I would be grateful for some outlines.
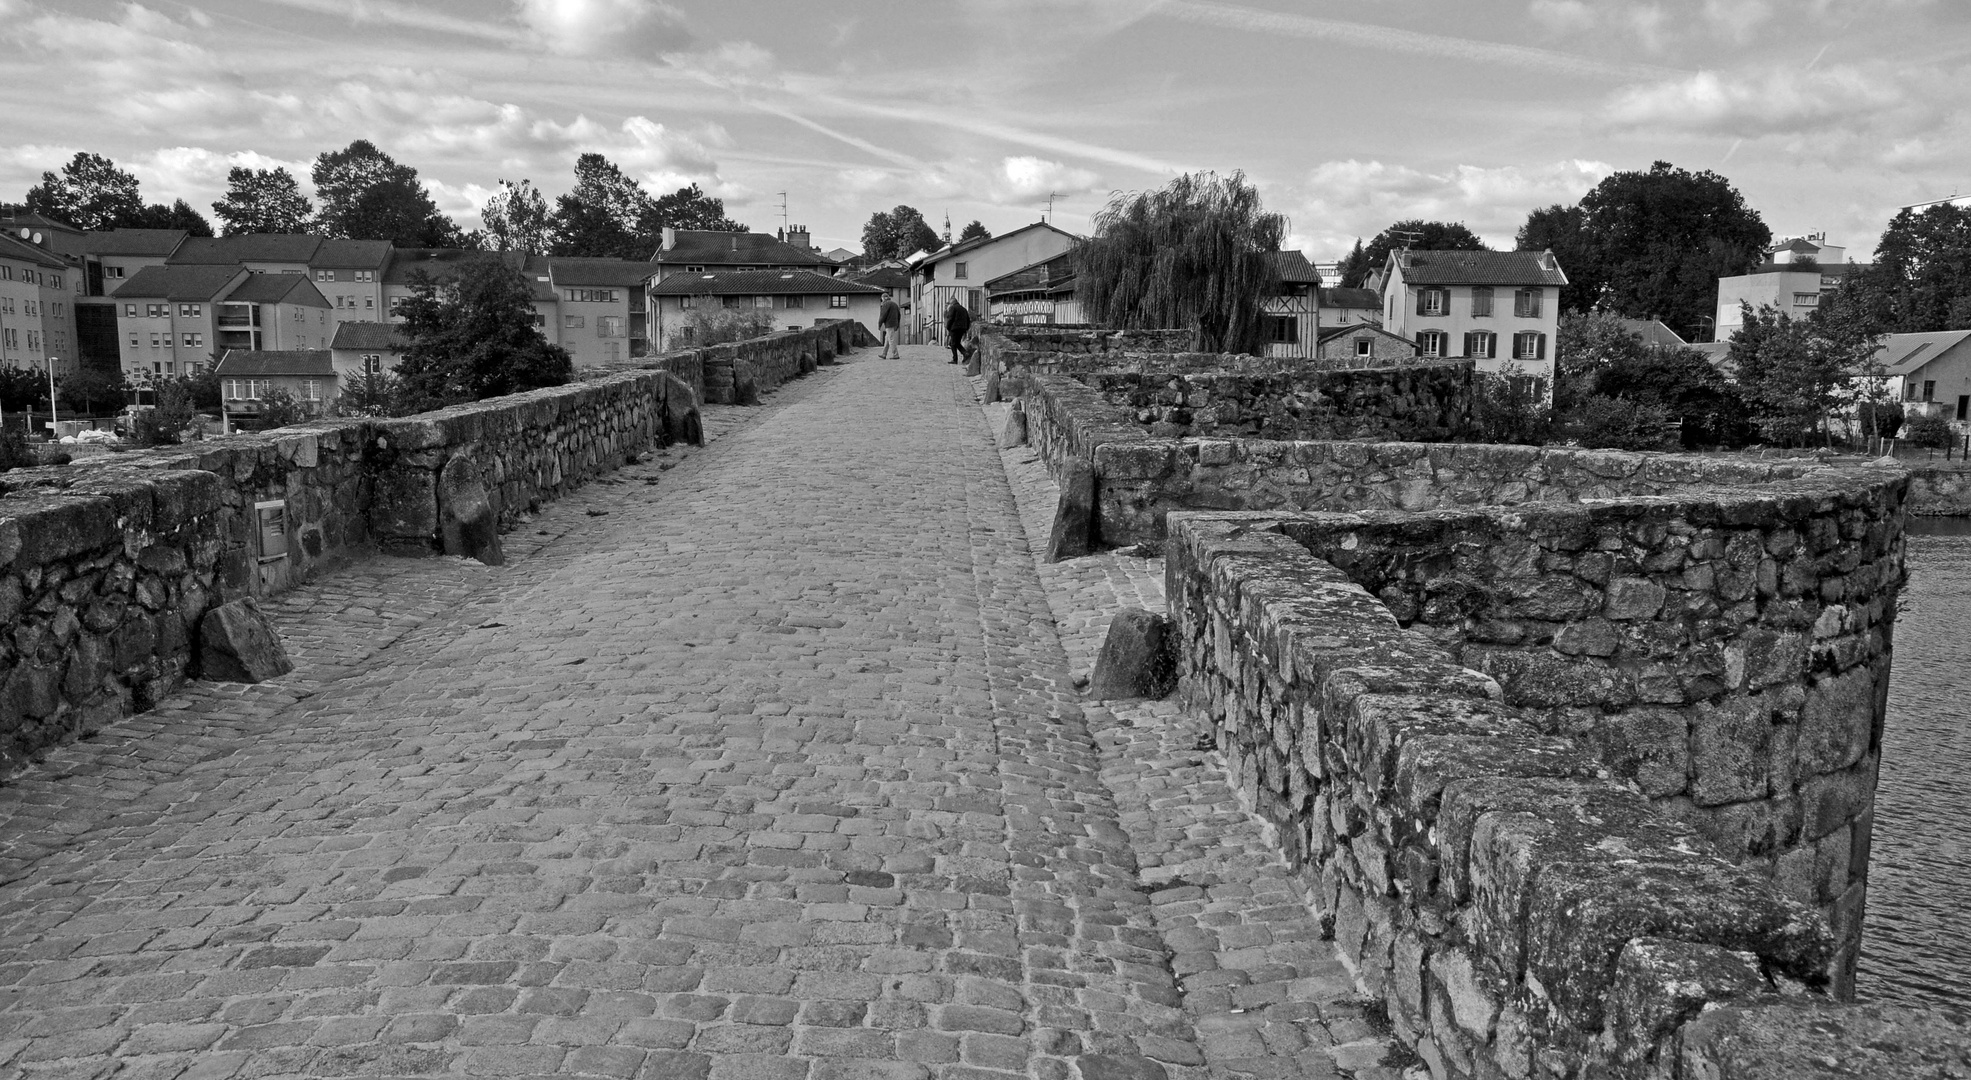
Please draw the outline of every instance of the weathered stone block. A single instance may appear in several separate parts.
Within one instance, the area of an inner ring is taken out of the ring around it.
[[[488,565],[502,565],[504,561],[499,529],[500,508],[497,487],[491,483],[493,468],[488,456],[478,446],[468,445],[457,449],[441,471],[436,487],[441,548],[445,554],[469,557]]]
[[[1168,619],[1143,609],[1123,608],[1113,616],[1090,680],[1088,695],[1095,700],[1166,697],[1175,687],[1175,665],[1167,635]]]
[[[1096,478],[1092,469],[1083,461],[1075,459],[1068,464],[1060,480],[1057,507],[1045,558],[1050,562],[1087,555],[1094,550],[1097,538]]]
[[[257,683],[292,671],[293,667],[275,629],[251,597],[223,604],[207,612],[199,624],[200,675],[204,678],[216,681]]]

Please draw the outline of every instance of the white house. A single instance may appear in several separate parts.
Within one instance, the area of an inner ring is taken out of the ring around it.
[[[884,289],[808,270],[755,270],[680,274],[652,280],[647,284],[649,319],[657,353],[694,346],[694,312],[725,308],[758,310],[770,313],[775,330],[803,328],[830,320],[854,319],[874,334]]]
[[[916,341],[943,344],[943,313],[954,300],[966,307],[976,321],[987,314],[985,283],[1069,252],[1077,237],[1046,222],[1037,222],[998,236],[967,241],[912,259],[913,308],[917,314]]]
[[[1383,328],[1417,343],[1419,356],[1471,357],[1480,372],[1499,373],[1511,367],[1515,374],[1552,381],[1554,369],[1553,353],[1558,324],[1559,290],[1568,281],[1552,252],[1432,251],[1391,251],[1382,276]]]

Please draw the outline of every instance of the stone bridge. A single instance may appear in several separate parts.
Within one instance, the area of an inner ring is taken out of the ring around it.
[[[1458,1035],[1495,1004],[1450,951],[1403,972],[1363,961],[1370,920],[1309,880],[1309,849],[1264,795],[1262,749],[1226,711],[1268,694],[1262,678],[1229,692],[1185,605],[1211,607],[1212,548],[1260,535],[1380,641],[1400,631],[1357,584],[1311,567],[1328,533],[1273,519],[1186,524],[1171,563],[1130,550],[1049,563],[1040,556],[1060,492],[1038,450],[996,446],[1005,411],[928,347],[888,362],[835,341],[779,344],[770,363],[733,354],[435,418],[244,437],[142,467],[11,474],[0,513],[0,704],[15,770],[0,795],[0,1077],[578,1076],[711,1080],[1239,1080],[1564,1075],[1589,1067],[1591,1032],[1557,1032],[1552,1053],[1510,1034]],[[1831,1004],[1822,985],[1834,949],[1811,906],[1776,907],[1801,923],[1746,932],[1718,959],[1658,926],[1664,945],[1623,952],[1636,994],[1605,1011],[1650,1040],[1649,1055],[1596,1065],[1636,1076],[1965,1075],[1961,1020]],[[1090,701],[1080,692],[1113,612],[1176,608],[1190,701]],[[200,610],[256,593],[297,667],[255,685],[187,680]],[[1476,683],[1447,713],[1504,747],[1544,752]],[[762,405],[703,404],[704,446],[665,441],[681,402],[745,400],[768,390]],[[279,501],[290,550],[268,555],[259,504]],[[1679,998],[1649,997],[1646,977],[1697,970]],[[1723,1008],[1726,983],[1743,999],[1787,990],[1786,1007]],[[1558,775],[1594,774],[1594,760],[1555,744]],[[1360,522],[1376,553],[1418,538]],[[1452,658],[1411,644],[1407,655],[1457,681]],[[1411,578],[1390,571],[1383,602],[1401,608]],[[465,525],[502,522],[497,555]],[[1396,984],[1419,981],[1413,1016]],[[1471,649],[1445,631],[1428,648]]]

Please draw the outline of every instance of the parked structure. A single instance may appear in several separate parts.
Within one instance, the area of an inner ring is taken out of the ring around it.
[[[948,245],[937,251],[911,259],[913,308],[916,313],[915,339],[920,343],[944,344],[943,312],[955,300],[967,308],[977,321],[987,315],[986,283],[1068,252],[1077,237],[1046,222],[1037,222],[1004,234]]]
[[[1416,342],[1421,357],[1471,357],[1480,372],[1499,373],[1510,367],[1515,374],[1551,382],[1554,370],[1553,343],[1557,333],[1559,288],[1568,282],[1552,252],[1435,251],[1391,251],[1381,280],[1385,329]]]
[[[1796,318],[1810,315],[1819,304],[1821,293],[1835,289],[1856,264],[1845,262],[1845,247],[1827,244],[1824,232],[1801,237],[1784,239],[1767,250],[1765,261],[1748,274],[1719,278],[1713,341],[1726,342],[1743,324],[1742,304],[1749,304],[1755,310],[1769,305]]]
[[[647,288],[655,342],[659,352],[702,344],[694,314],[729,309],[769,312],[776,330],[799,329],[831,320],[854,319],[874,332],[884,289],[804,270],[754,271],[675,274],[650,282]]]

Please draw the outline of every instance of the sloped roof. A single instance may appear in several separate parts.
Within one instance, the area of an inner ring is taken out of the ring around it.
[[[1381,298],[1376,290],[1365,288],[1324,287],[1317,290],[1318,306],[1342,309],[1379,310],[1383,307]]]
[[[408,347],[409,341],[398,324],[368,321],[346,321],[338,324],[330,346],[337,350],[400,351]]]
[[[1901,376],[1913,373],[1971,338],[1971,329],[1939,332],[1892,334],[1885,337],[1882,350],[1873,358],[1882,364],[1886,375]]]
[[[81,250],[84,254],[160,257],[171,255],[189,235],[183,229],[151,229],[119,228],[110,231],[84,233],[81,239]]]
[[[1357,323],[1325,327],[1317,331],[1316,338],[1317,343],[1324,343],[1337,338],[1367,333],[1388,337],[1415,348],[1415,341],[1371,323]]]
[[[225,297],[226,301],[260,303],[288,303],[324,307],[330,306],[326,299],[308,278],[300,274],[281,273],[277,274],[258,273],[250,275]]]
[[[1072,240],[1080,239],[1073,234],[1042,221],[1033,223],[997,236],[978,238],[947,246],[937,251],[925,255],[920,259],[912,255],[913,267],[939,262],[993,243],[1003,241],[1035,229],[1046,229]]]
[[[1303,253],[1297,250],[1284,250],[1273,253],[1275,270],[1282,282],[1292,284],[1319,284],[1321,279],[1319,274]]]
[[[699,230],[676,230],[671,248],[661,248],[653,254],[651,261],[664,264],[723,265],[777,265],[832,266],[832,262],[814,251],[788,244],[768,234]]]
[[[842,247],[838,247],[822,253],[823,257],[838,264],[847,262],[857,258],[861,254]]]
[[[266,234],[254,233],[219,237],[188,237],[167,260],[170,265],[233,264],[249,262],[287,262],[305,264],[311,260],[323,242],[323,237],[305,234]]]
[[[335,374],[331,353],[326,350],[229,350],[221,359],[215,370],[216,375],[233,377],[244,376],[331,376]]]
[[[910,276],[907,271],[893,267],[883,267],[851,276],[852,281],[882,288],[898,288],[907,287],[910,282]],[[992,285],[988,281],[987,288]]]
[[[1681,337],[1659,320],[1653,319],[1618,318],[1618,322],[1626,329],[1641,336],[1646,345],[1664,347],[1679,348],[1685,346],[1686,342]]]
[[[1399,251],[1391,253],[1391,261],[1400,265],[1404,283],[1411,285],[1565,285],[1568,281],[1550,252],[1442,251]]]
[[[329,238],[323,240],[310,261],[311,265],[329,268],[346,268],[369,269],[382,267],[391,253],[392,245],[388,241]]]
[[[1052,293],[1065,293],[1074,291],[1075,272],[1072,261],[1072,253],[1064,252],[1033,263],[986,281],[984,287],[988,296],[1040,291]]]
[[[461,264],[482,257],[495,256],[517,269],[528,270],[538,260],[545,267],[544,257],[531,256],[518,252],[490,252],[474,249],[395,247],[384,275],[384,282],[396,284],[408,284],[415,271],[422,269],[435,279],[456,271]],[[540,273],[548,273],[543,268]]]
[[[9,234],[0,233],[0,257],[20,261],[31,262],[44,267],[65,270],[69,268],[69,264],[57,254],[37,246],[29,242],[20,240]]]
[[[586,258],[551,256],[546,258],[554,284],[561,287],[602,286],[632,287],[639,286],[657,271],[651,263],[612,258]]]
[[[168,300],[212,301],[245,270],[236,264],[221,265],[151,266],[141,269],[121,284],[111,295],[117,298],[160,298]]]
[[[876,295],[881,293],[880,288],[805,270],[787,271],[768,270],[724,272],[699,274],[695,273],[675,274],[653,284],[649,291],[654,295]]]

